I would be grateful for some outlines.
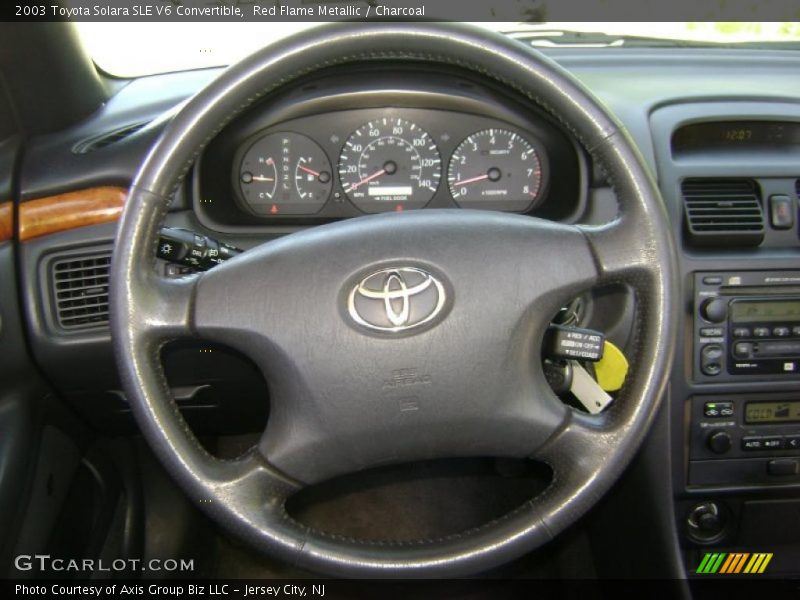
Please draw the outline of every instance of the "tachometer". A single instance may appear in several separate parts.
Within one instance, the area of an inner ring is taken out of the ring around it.
[[[339,160],[339,174],[342,187],[350,200],[362,211],[370,213],[420,208],[428,204],[437,190],[441,176],[441,159],[438,149],[429,134],[412,122],[396,117],[382,117],[365,124],[350,135],[343,146]]]
[[[516,133],[503,129],[487,129],[475,133],[466,138],[455,150],[450,161],[448,171],[448,183],[451,194],[456,203],[463,208],[487,209],[518,212],[526,211],[539,200],[542,187],[542,162],[538,152],[531,143]]]
[[[245,201],[253,212],[264,215],[302,215],[318,213],[330,195],[332,186],[331,165],[323,150],[311,138],[295,133],[277,132],[260,138],[250,146],[242,158],[238,174],[240,188]]]

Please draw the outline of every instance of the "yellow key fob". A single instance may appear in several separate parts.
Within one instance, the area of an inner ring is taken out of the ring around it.
[[[623,385],[629,369],[629,364],[621,350],[609,341],[604,341],[604,350],[602,359],[593,364],[597,381],[600,387],[607,392],[611,392],[619,390]]]

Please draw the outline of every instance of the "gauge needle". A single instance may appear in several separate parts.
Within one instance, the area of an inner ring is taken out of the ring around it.
[[[275,179],[262,176],[253,176],[253,180],[258,181],[270,182],[275,181],[273,180]]]
[[[454,186],[459,186],[479,181],[484,180],[489,178],[488,173],[483,175],[464,180],[459,181],[454,183]]]
[[[346,191],[352,191],[356,189],[362,185],[369,182],[382,175],[386,173],[386,169],[384,168],[354,184],[350,186],[350,188]]]
[[[316,177],[320,177],[320,173],[312,169],[306,167],[302,165],[298,165],[298,168]]]

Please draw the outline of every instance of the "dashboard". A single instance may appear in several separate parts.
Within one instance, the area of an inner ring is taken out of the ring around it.
[[[796,447],[800,364],[787,368],[783,353],[774,371],[736,374],[734,330],[743,325],[708,312],[711,296],[741,297],[743,283],[753,300],[774,302],[768,310],[788,307],[786,317],[770,326],[770,339],[743,339],[753,348],[765,344],[794,343],[799,284],[800,102],[799,60],[794,53],[672,49],[545,50],[609,106],[630,133],[658,181],[677,243],[681,280],[681,332],[667,401],[653,433],[648,463],[649,493],[670,500],[658,517],[686,553],[688,566],[704,547],[750,547],[765,540],[797,545],[779,518],[770,523],[770,514],[796,519],[800,481],[800,453]],[[507,91],[462,72],[414,68],[399,63],[342,71],[330,68],[272,95],[223,127],[194,165],[186,186],[175,195],[167,222],[245,250],[299,229],[376,212],[479,208],[522,214],[565,222],[604,223],[616,215],[616,197],[603,173],[564,126]],[[66,191],[110,185],[126,187],[173,108],[202,87],[218,70],[163,75],[129,82],[96,114],[70,129],[33,140],[19,171],[22,204]],[[116,225],[107,223],[32,239],[21,244],[18,260],[30,350],[48,378],[98,429],[124,429],[124,405],[118,397],[107,327],[100,321],[78,331],[58,327],[51,267],[66,260],[87,260],[111,252]],[[260,396],[256,370],[223,351],[184,346],[166,349],[172,387],[187,391],[201,374],[206,387],[182,404],[188,415],[199,406],[200,427],[234,427],[265,417],[248,409],[248,400]],[[687,223],[687,197],[708,192],[698,183],[731,184],[759,207],[760,230],[716,235],[726,243],[709,243]],[[618,290],[604,291],[594,300],[594,314],[612,338],[624,339],[630,322],[601,322],[620,306]],[[133,125],[142,127],[124,139],[85,155],[73,151],[76,145],[99,132],[114,132]],[[790,573],[792,552],[785,549],[772,568],[784,560]],[[96,364],[96,373],[86,378],[87,363]]]

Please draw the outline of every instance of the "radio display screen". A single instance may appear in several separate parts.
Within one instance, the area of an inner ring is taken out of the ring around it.
[[[736,323],[777,322],[783,322],[800,321],[800,300],[794,301],[765,301],[761,302],[753,301],[739,301],[731,303],[731,322]]]
[[[768,423],[779,423],[800,422],[800,401],[785,401],[781,402],[751,402],[746,404],[745,411],[745,422],[749,424]]]

